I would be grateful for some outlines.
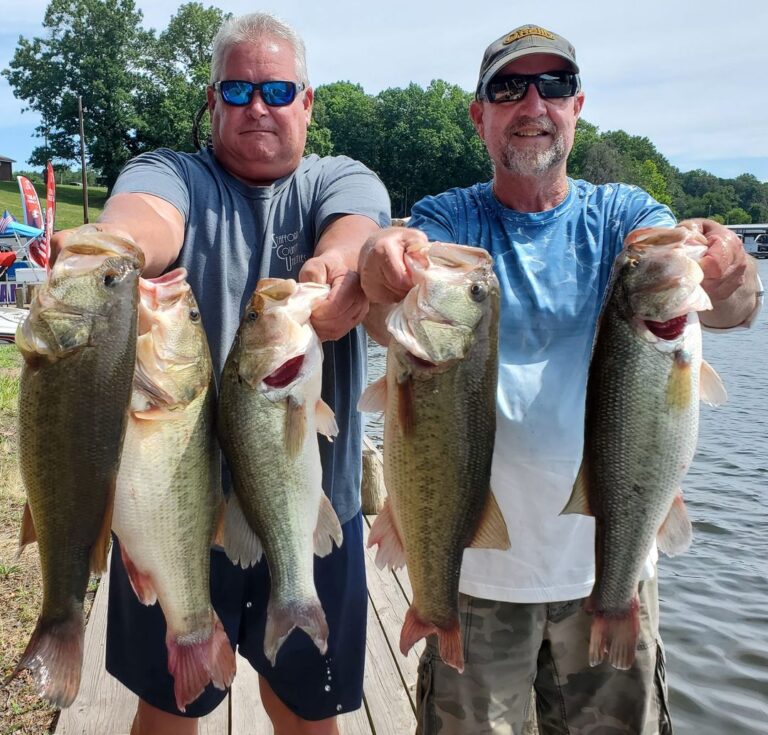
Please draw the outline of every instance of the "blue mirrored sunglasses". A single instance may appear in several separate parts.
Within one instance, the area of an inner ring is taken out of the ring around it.
[[[220,93],[225,103],[235,106],[245,106],[251,103],[255,92],[259,91],[264,102],[267,106],[276,107],[286,106],[292,103],[296,96],[297,92],[302,91],[305,87],[304,83],[288,81],[268,81],[257,83],[241,80],[224,80],[213,83],[213,88]]]
[[[515,101],[523,99],[527,93],[530,83],[534,84],[541,98],[546,99],[564,98],[573,96],[579,91],[580,85],[579,75],[569,71],[557,71],[530,75],[511,75],[494,77],[486,86],[485,97],[488,101],[496,103]]]

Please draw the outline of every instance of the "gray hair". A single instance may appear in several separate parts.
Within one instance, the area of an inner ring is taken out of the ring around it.
[[[229,19],[222,24],[213,41],[210,83],[220,81],[226,55],[232,47],[241,43],[255,43],[265,38],[281,39],[287,41],[294,51],[297,81],[301,82],[308,86],[309,82],[306,63],[306,52],[304,42],[297,32],[286,23],[272,14],[261,12],[257,12]]]

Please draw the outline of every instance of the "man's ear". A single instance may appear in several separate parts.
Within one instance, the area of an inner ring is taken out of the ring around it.
[[[574,98],[574,109],[577,120],[580,117],[582,108],[585,100],[585,96],[583,92],[579,92]]]
[[[482,103],[474,99],[469,106],[469,114],[475,128],[480,138],[484,140],[483,108]]]
[[[215,107],[216,103],[216,92],[212,86],[207,86],[206,92],[208,107],[209,111],[212,113]]]
[[[311,121],[314,96],[313,88],[309,87],[304,91],[304,97],[302,102],[306,115],[306,123],[308,127]]]

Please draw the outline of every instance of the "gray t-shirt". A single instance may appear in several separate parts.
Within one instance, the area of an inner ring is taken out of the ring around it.
[[[303,264],[313,253],[318,239],[336,215],[349,214],[365,215],[383,227],[390,223],[388,194],[378,177],[360,163],[343,156],[321,158],[313,154],[304,158],[294,173],[268,186],[250,186],[229,175],[216,161],[210,150],[190,154],[161,149],[137,157],[128,163],[117,180],[113,193],[149,193],[170,202],[183,216],[185,224],[184,243],[176,265],[188,269],[188,279],[198,301],[211,350],[217,380],[221,372],[243,312],[259,278],[267,276],[297,278]],[[343,524],[355,515],[360,506],[362,420],[355,406],[366,379],[366,343],[364,331],[358,327],[339,340],[324,343],[323,398],[335,412],[340,433],[333,443],[319,439],[323,469],[323,486]]]

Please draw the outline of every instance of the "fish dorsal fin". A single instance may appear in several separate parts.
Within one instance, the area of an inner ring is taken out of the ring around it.
[[[385,566],[393,570],[401,568],[406,565],[406,555],[398,520],[389,495],[385,500],[382,508],[375,519],[369,532],[367,544],[368,549],[378,544],[375,560],[376,566],[382,570]]]
[[[36,531],[28,502],[24,506],[20,532],[18,553],[20,554],[25,547],[29,544],[37,541]]]
[[[580,514],[589,516],[593,515],[589,505],[588,478],[586,459],[583,459],[573,486],[571,496],[559,515],[574,514]]]
[[[332,506],[331,502],[325,494],[321,494],[319,506],[317,523],[314,534],[314,553],[320,557],[324,557],[332,552],[334,542],[337,547],[341,547],[343,539],[341,527],[336,513]]]
[[[473,548],[496,549],[506,550],[511,546],[506,523],[493,493],[489,491],[483,511],[474,536],[469,546]]]
[[[317,432],[325,436],[331,442],[338,434],[338,426],[336,422],[334,413],[330,406],[320,398],[315,405],[315,410],[316,428]]]
[[[305,404],[297,402],[291,395],[286,400],[285,432],[286,444],[286,449],[290,457],[295,457],[299,455],[302,449],[306,433],[306,427],[307,421]]]
[[[91,549],[89,566],[91,573],[99,576],[105,572],[107,568],[107,560],[111,539],[111,531],[115,494],[115,480],[113,479],[109,488],[106,501],[104,514],[100,530]]]
[[[657,532],[657,543],[659,550],[669,556],[674,556],[685,552],[689,547],[692,540],[692,526],[683,499],[682,491],[679,491],[672,503],[669,513]]]
[[[225,502],[223,526],[223,532],[220,542],[229,560],[245,569],[254,565],[260,560],[263,554],[263,547],[260,539],[246,519],[236,495],[232,492]]]
[[[359,411],[369,413],[381,412],[385,410],[387,397],[387,387],[386,376],[383,376],[366,387],[359,400],[357,407]]]
[[[701,401],[708,405],[715,406],[720,406],[727,402],[727,392],[723,383],[720,377],[711,365],[702,359],[701,363],[700,378],[700,395]]]

